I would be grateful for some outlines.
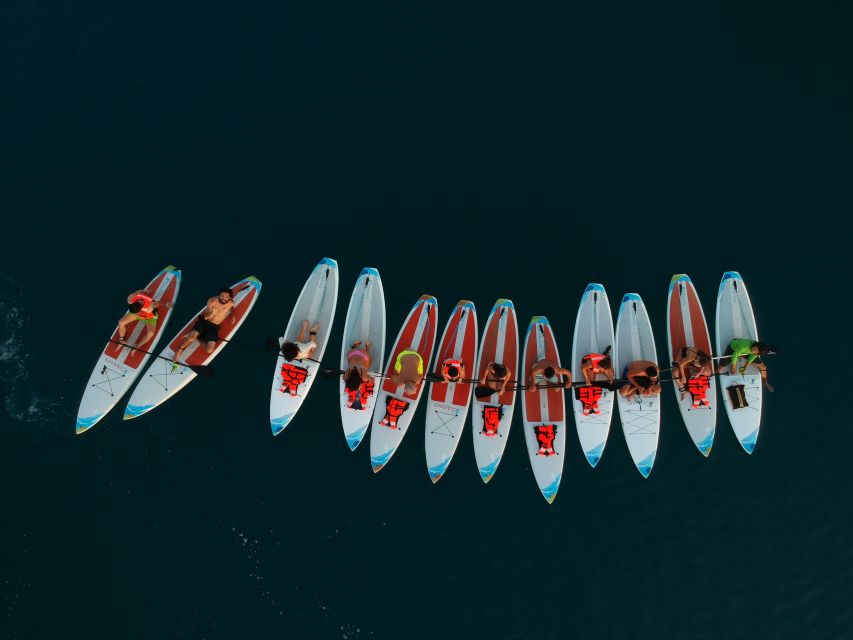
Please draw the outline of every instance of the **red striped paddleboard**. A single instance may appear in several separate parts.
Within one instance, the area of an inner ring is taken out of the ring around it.
[[[374,472],[381,470],[396,451],[408,429],[420,399],[425,383],[422,379],[412,394],[406,394],[402,385],[398,388],[389,377],[395,373],[394,368],[398,355],[405,350],[416,351],[423,360],[425,373],[429,371],[436,336],[437,302],[433,296],[423,295],[418,301],[408,315],[390,353],[384,373],[385,377],[376,401],[376,407],[372,421],[370,444],[371,463]]]
[[[441,478],[456,451],[468,412],[473,386],[470,382],[432,382],[428,397],[425,436],[425,448],[427,469],[434,484]],[[444,364],[450,361],[460,361],[464,370],[463,380],[469,378],[474,374],[478,333],[476,312],[473,302],[460,300],[452,312],[439,344],[433,374],[441,377]]]
[[[134,383],[151,357],[147,352],[155,349],[172,314],[174,308],[162,306],[158,308],[158,320],[153,338],[143,342],[145,334],[145,324],[138,319],[127,326],[125,336],[128,347],[117,344],[118,336],[117,325],[111,338],[102,352],[90,377],[78,410],[75,432],[82,433],[95,425],[115,406]],[[153,299],[160,302],[175,303],[180,287],[181,271],[171,265],[159,272],[144,289],[153,293]]]

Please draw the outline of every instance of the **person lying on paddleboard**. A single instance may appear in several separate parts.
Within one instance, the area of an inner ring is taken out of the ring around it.
[[[510,379],[512,371],[504,365],[494,362],[490,362],[485,369],[479,382],[478,386],[475,390],[476,397],[481,398],[491,395],[495,393],[503,394]]]
[[[413,394],[417,391],[418,385],[423,380],[424,374],[424,364],[423,359],[419,353],[409,350],[403,350],[398,355],[394,364],[394,373],[390,378],[393,383],[398,386],[404,385],[406,394]]]
[[[612,384],[615,378],[615,373],[613,368],[612,359],[609,355],[611,348],[609,344],[603,354],[593,353],[584,355],[581,360],[581,372],[587,385],[592,385],[597,375],[605,375],[609,384]]]
[[[529,388],[538,387],[552,387],[554,391],[559,391],[561,387],[570,388],[572,385],[572,379],[571,372],[567,369],[562,368],[556,363],[548,359],[543,359],[533,364],[531,368],[528,380]],[[565,376],[565,382],[561,384],[560,376]]]
[[[465,378],[465,365],[461,360],[453,358],[449,358],[442,364],[441,373],[443,379],[445,383],[458,382]]]
[[[691,346],[682,348],[681,354],[682,358],[678,361],[673,363],[672,373],[673,379],[679,382],[681,395],[682,399],[686,397],[688,393],[686,386],[688,380],[695,379],[701,377],[709,377],[715,374],[711,356],[700,349]]]
[[[132,293],[127,297],[128,313],[122,317],[118,324],[118,341],[126,344],[126,328],[132,321],[139,320],[145,324],[145,334],[143,339],[139,344],[144,344],[153,338],[156,332],[156,326],[158,321],[159,307],[169,308],[172,303],[154,300],[150,291],[143,288]]]
[[[652,396],[659,395],[661,391],[661,387],[659,383],[659,368],[656,363],[645,360],[639,360],[631,363],[626,367],[623,373],[623,378],[627,379],[629,384],[622,387],[619,391],[622,396],[626,398],[631,398],[636,395],[647,396]]]
[[[361,340],[356,340],[351,344],[350,351],[346,354],[348,367],[342,375],[345,382],[346,389],[353,391],[357,391],[363,382],[372,380],[368,373],[372,361],[370,349],[373,343],[369,340],[365,342],[364,349],[360,348]]]
[[[232,325],[236,323],[236,317],[233,312],[235,307],[233,299],[233,293],[230,288],[222,287],[217,296],[208,299],[206,307],[186,336],[180,347],[176,351],[173,357],[173,362],[177,361],[183,351],[197,339],[203,344],[208,354],[212,354],[219,339],[218,331],[220,324],[228,317]]]
[[[309,340],[305,343],[305,332],[308,327],[308,321],[306,318],[303,322],[295,343],[282,339],[280,347],[281,352],[285,359],[290,361],[297,360],[310,359],[313,355],[317,348],[315,337],[319,329],[319,324],[315,322],[311,327],[309,334]]]
[[[761,356],[776,354],[776,348],[770,345],[748,339],[733,339],[726,351],[717,372],[722,373],[729,366],[731,375],[735,375],[738,371],[738,363],[740,358],[746,358],[745,362],[739,369],[741,376],[745,373],[747,367],[754,363],[759,370],[762,382],[769,392],[773,392],[774,388],[767,380],[767,374],[766,365],[761,361]]]

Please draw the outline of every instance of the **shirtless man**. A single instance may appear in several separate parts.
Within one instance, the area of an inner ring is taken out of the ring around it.
[[[629,399],[636,395],[647,396],[653,396],[661,394],[661,387],[659,383],[659,369],[657,364],[653,362],[644,360],[639,360],[631,363],[625,368],[624,376],[630,384],[624,386],[618,391],[622,396]]]
[[[219,325],[229,316],[231,325],[236,324],[236,317],[233,312],[235,307],[231,289],[222,287],[217,296],[210,298],[202,314],[197,320],[179,348],[175,352],[172,360],[176,362],[182,352],[197,339],[204,344],[208,354],[213,352],[219,339],[218,332]]]
[[[394,372],[390,379],[396,386],[405,385],[405,393],[411,395],[417,391],[417,385],[423,380],[424,374],[424,361],[420,354],[414,351],[408,350],[404,350],[398,354],[394,366]]]
[[[561,367],[556,363],[548,359],[543,359],[534,363],[531,368],[528,383],[529,389],[551,387],[555,391],[559,391],[561,387],[570,388],[572,385],[572,378],[571,371]],[[560,375],[565,376],[565,382],[561,385]]]

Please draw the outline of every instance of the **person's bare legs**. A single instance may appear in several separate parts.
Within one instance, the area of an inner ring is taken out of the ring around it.
[[[156,333],[156,323],[145,322],[145,333],[144,338],[141,344],[145,344],[151,341],[154,337]]]
[[[194,341],[199,337],[199,331],[191,330],[186,336],[184,340],[176,351],[172,358],[173,362],[177,362],[177,359],[182,352]]]
[[[126,339],[126,327],[132,322],[138,319],[137,315],[133,313],[127,314],[121,318],[118,324],[117,330],[118,332],[119,340],[123,340]]]
[[[205,345],[205,349],[208,354],[212,354],[215,349],[216,345],[216,341],[208,341]]]

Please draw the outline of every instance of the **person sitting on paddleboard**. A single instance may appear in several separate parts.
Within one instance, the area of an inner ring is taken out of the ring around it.
[[[761,359],[763,355],[776,355],[776,348],[770,345],[749,339],[733,339],[726,351],[717,372],[722,373],[729,366],[731,375],[735,375],[738,370],[739,359],[743,357],[747,360],[739,369],[741,375],[745,374],[747,366],[754,363],[759,370],[762,382],[769,392],[773,392],[774,388],[767,380],[767,373],[766,366]]]
[[[150,291],[143,288],[132,293],[127,297],[128,313],[123,316],[118,324],[118,341],[126,344],[126,326],[137,319],[145,324],[145,335],[140,345],[144,344],[154,337],[159,314],[158,307],[162,306],[166,308],[170,307],[171,303],[154,300]]]
[[[370,340],[366,341],[363,349],[359,348],[361,344],[361,340],[357,340],[352,343],[350,350],[347,354],[347,360],[348,368],[344,371],[343,376],[346,388],[351,391],[357,391],[363,382],[372,380],[368,373],[372,362],[370,350],[372,344]]]
[[[398,355],[394,364],[394,373],[390,378],[393,383],[398,386],[404,385],[405,389],[405,393],[410,395],[415,393],[424,376],[424,364],[422,356],[417,351],[407,350],[403,350]]]
[[[611,348],[609,344],[602,354],[592,353],[584,355],[581,360],[581,372],[587,385],[592,385],[597,375],[605,375],[609,384],[613,383],[615,378],[615,374],[612,363],[612,359],[609,355]]]
[[[509,368],[502,364],[494,362],[490,362],[485,369],[479,381],[478,387],[475,390],[476,397],[481,398],[486,397],[495,393],[503,394],[511,376],[511,372]]]
[[[702,350],[691,346],[682,348],[682,358],[678,361],[673,363],[672,375],[675,380],[679,382],[682,400],[688,393],[686,386],[688,380],[703,377],[711,377],[714,373],[714,369],[711,356]]]
[[[528,382],[530,388],[548,387],[552,387],[554,391],[559,391],[561,387],[570,388],[572,385],[572,379],[571,372],[567,369],[562,368],[556,363],[548,359],[543,359],[533,364],[531,368]],[[565,382],[561,384],[560,376],[565,376]]]
[[[218,295],[209,299],[205,308],[185,337],[181,345],[176,351],[173,357],[173,362],[177,361],[183,351],[197,339],[203,343],[208,354],[212,354],[219,339],[218,330],[221,323],[229,316],[231,325],[236,323],[234,312],[235,305],[233,299],[233,293],[230,288],[221,287]]]
[[[464,364],[460,359],[450,358],[443,363],[441,370],[442,377],[445,383],[458,382],[462,381],[465,377],[465,368]]]
[[[285,359],[290,361],[297,360],[310,359],[316,350],[317,346],[315,338],[319,329],[319,324],[315,322],[312,326],[309,335],[309,340],[305,343],[305,332],[308,326],[308,321],[306,318],[303,322],[296,341],[292,342],[282,339],[280,347],[281,353]]]
[[[635,395],[648,396],[660,395],[661,387],[659,381],[659,368],[657,364],[653,362],[645,360],[639,360],[631,363],[626,367],[623,373],[623,378],[626,378],[630,384],[622,387],[619,391],[622,396],[629,399]]]

